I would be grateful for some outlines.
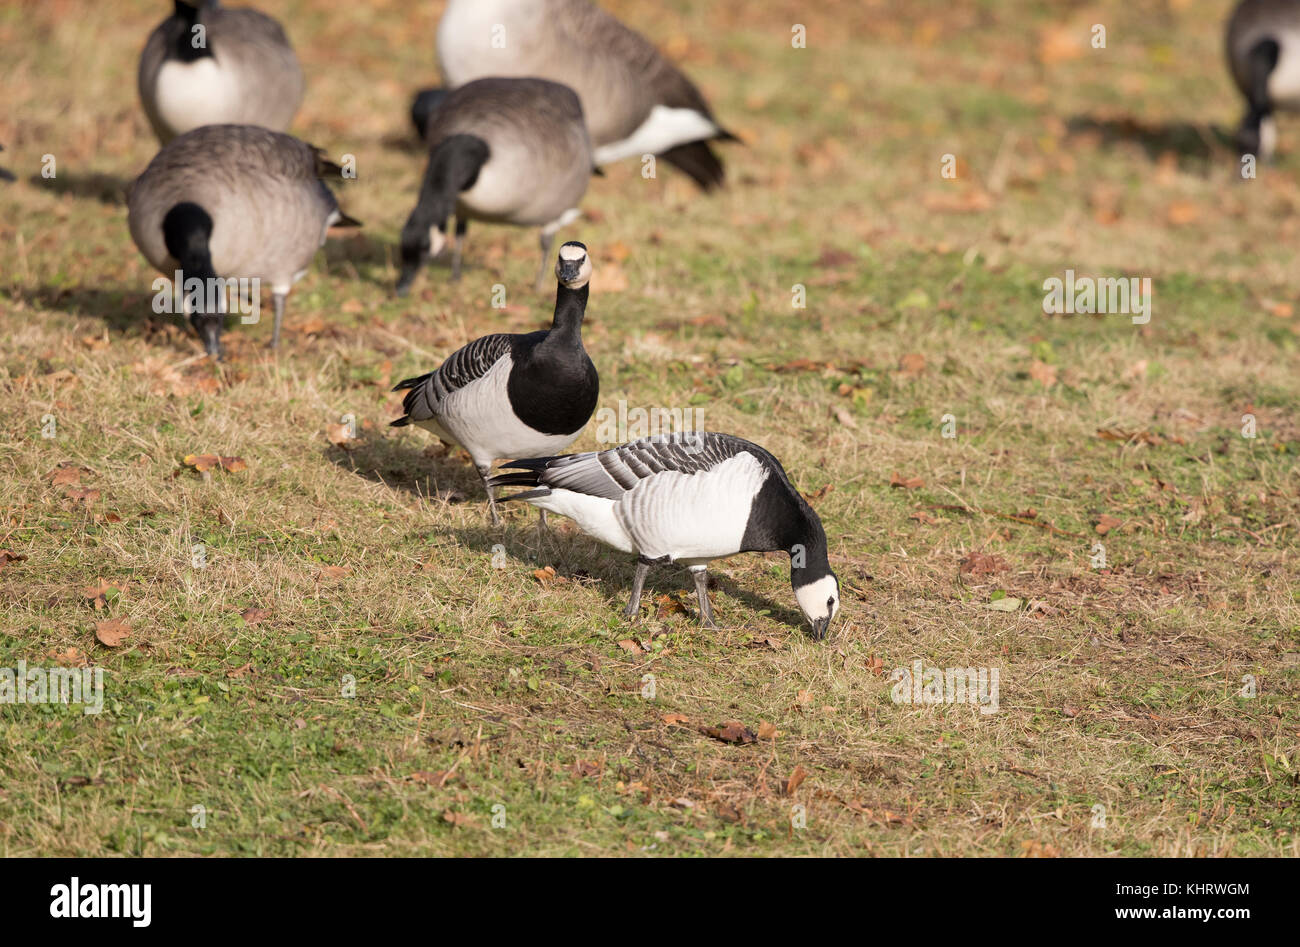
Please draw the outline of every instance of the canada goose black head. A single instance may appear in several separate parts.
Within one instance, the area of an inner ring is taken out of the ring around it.
[[[570,241],[561,246],[556,266],[556,274],[558,282],[570,290],[577,290],[587,286],[592,275],[593,267],[586,246],[578,241]]]
[[[404,296],[424,263],[438,255],[446,244],[445,229],[447,220],[455,208],[458,194],[474,186],[483,165],[490,159],[490,150],[486,142],[472,135],[457,134],[443,140],[433,147],[421,186],[417,204],[403,227],[400,246],[401,270],[396,289],[397,295]]]
[[[163,219],[162,226],[165,243],[169,252],[179,265],[190,321],[203,343],[207,354],[219,360],[222,353],[220,338],[224,323],[224,314],[218,304],[212,312],[207,304],[213,300],[208,288],[215,285],[217,278],[211,260],[209,245],[213,229],[213,218],[200,206],[189,201],[175,204]]]

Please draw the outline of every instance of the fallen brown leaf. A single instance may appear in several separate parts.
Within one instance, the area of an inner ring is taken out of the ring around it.
[[[1113,529],[1121,525],[1124,521],[1104,513],[1094,527],[1096,533],[1103,536]]]
[[[898,473],[894,471],[891,475],[890,484],[891,488],[916,489],[925,486],[925,480],[919,477],[905,478]]]
[[[95,637],[104,646],[112,648],[119,647],[131,633],[132,628],[129,622],[123,618],[116,618],[96,623]]]
[[[741,722],[732,720],[724,722],[715,727],[700,727],[699,732],[722,742],[740,745],[755,743],[758,739],[756,734]]]
[[[808,774],[806,770],[800,765],[796,765],[787,781],[785,791],[787,796],[793,796],[795,792],[806,779]]]

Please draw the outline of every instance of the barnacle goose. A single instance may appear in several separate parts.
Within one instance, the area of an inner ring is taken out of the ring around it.
[[[579,101],[572,89],[541,79],[486,78],[464,85],[431,104],[425,115],[429,158],[416,206],[409,216],[401,235],[401,272],[396,293],[404,296],[425,260],[437,255],[445,244],[446,221],[455,212],[458,232],[453,253],[453,279],[459,278],[465,230],[470,219],[540,227],[542,257],[536,288],[542,289],[555,233],[579,215],[577,207],[587,188],[594,163]]]
[[[175,0],[173,13],[152,32],[142,52],[138,72],[138,88],[143,107],[158,138],[164,144],[181,133],[208,124],[252,124],[278,131],[287,130],[301,103],[305,86],[298,60],[277,20],[249,8],[226,9],[216,0]]]
[[[656,154],[689,175],[704,191],[723,184],[725,170],[707,143],[738,139],[718,124],[700,90],[645,38],[587,0],[450,0],[437,31],[437,50],[441,69],[448,84],[455,86],[486,76],[537,76],[569,85],[580,97],[598,166],[642,154]]]
[[[270,283],[274,306],[273,348],[278,346],[285,301],[294,283],[303,276],[331,226],[361,226],[343,213],[323,177],[341,175],[340,167],[325,159],[322,151],[286,134],[246,125],[208,125],[183,134],[161,149],[129,190],[128,219],[132,239],[149,262],[170,278],[179,269],[186,279],[249,278]],[[209,354],[219,358],[223,314],[194,307],[189,315]]]
[[[839,582],[829,566],[827,540],[820,518],[790,482],[779,461],[760,446],[732,435],[708,432],[683,432],[648,437],[608,450],[562,456],[513,460],[502,467],[526,472],[498,474],[489,481],[489,487],[525,486],[533,489],[501,499],[521,501],[572,518],[584,532],[609,545],[638,556],[631,599],[623,614],[636,616],[648,567],[657,561],[686,564],[694,578],[703,625],[715,628],[707,591],[708,562],[742,552],[785,551],[791,555],[791,581],[799,606],[820,641],[839,608]]]
[[[588,298],[592,265],[585,245],[569,241],[561,247],[555,271],[558,283],[552,328],[526,334],[495,334],[478,338],[452,354],[436,371],[400,382],[393,390],[410,389],[403,402],[404,415],[390,424],[398,427],[413,424],[425,428],[447,443],[460,445],[469,453],[487,491],[493,525],[501,524],[488,476],[493,461],[506,457],[548,455],[566,448],[576,440],[594,411],[600,386],[597,371],[582,345],[581,327]]]
[[[1254,154],[1264,159],[1271,157],[1276,147],[1277,136],[1274,114],[1276,109],[1300,110],[1300,0],[1243,0],[1235,9],[1228,22],[1226,40],[1227,57],[1234,80],[1247,101],[1247,109],[1237,135],[1237,143],[1243,154]]]

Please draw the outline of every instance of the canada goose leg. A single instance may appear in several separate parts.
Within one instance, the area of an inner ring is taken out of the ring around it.
[[[462,271],[462,257],[468,224],[468,220],[457,215],[456,219],[455,240],[452,255],[452,269],[451,282],[457,282],[461,279]]]
[[[643,588],[650,566],[650,561],[642,557],[638,557],[633,583],[630,601],[623,611],[624,618],[634,619],[639,612]]]
[[[555,238],[555,232],[544,230],[540,234],[541,262],[535,283],[535,290],[541,292],[545,287],[551,249]]]
[[[273,330],[273,335],[271,343],[271,347],[273,350],[279,347],[282,322],[285,306],[286,298],[286,294],[282,293],[273,293],[273,305],[274,309]]]
[[[690,571],[694,580],[700,611],[700,621],[702,626],[711,629],[716,629],[711,606],[708,595],[708,579],[706,566],[691,566]]]
[[[498,512],[495,498],[491,487],[488,482],[489,475],[491,470],[490,465],[485,465],[476,467],[482,481],[487,494],[489,505],[492,526],[497,527],[501,526],[501,520]]]

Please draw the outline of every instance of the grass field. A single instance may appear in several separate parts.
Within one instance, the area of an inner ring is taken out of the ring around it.
[[[151,310],[153,272],[130,242],[122,191],[156,150],[134,92],[136,55],[169,3],[44,0],[0,8],[0,162],[17,176],[0,197],[0,597],[0,666],[90,666],[104,670],[103,713],[71,705],[0,704],[0,855],[544,855],[1295,855],[1300,853],[1300,555],[1300,385],[1295,250],[1300,233],[1300,118],[1281,122],[1281,158],[1244,181],[1229,137],[1241,109],[1219,51],[1228,2],[712,2],[602,0],[684,66],[745,145],[723,147],[731,186],[707,199],[664,163],[650,180],[630,161],[593,180],[582,219],[561,234],[588,243],[597,267],[584,339],[601,375],[601,407],[699,409],[702,427],[747,436],[774,451],[824,520],[845,604],[825,643],[801,629],[784,557],[742,556],[716,565],[717,632],[699,628],[685,570],[655,569],[639,622],[622,619],[633,564],[556,520],[555,539],[539,545],[534,510],[516,508],[493,530],[471,465],[418,430],[388,428],[401,403],[388,389],[478,335],[547,325],[552,298],[532,293],[535,233],[471,227],[461,284],[436,264],[404,300],[394,298],[396,242],[424,165],[405,116],[411,92],[436,80],[432,35],[441,4],[260,0],[286,26],[307,72],[308,94],[293,133],[358,164],[339,201],[365,228],[330,240],[291,298],[282,353],[268,354],[269,324],[230,327],[224,364],[209,363],[192,332]],[[1152,280],[1152,318],[1043,314],[1043,281],[1066,272]],[[894,702],[892,671],[916,663],[997,671],[998,709]],[[205,453],[243,461],[201,473],[184,458]],[[732,720],[754,732],[746,743],[706,732]],[[792,25],[807,26],[807,49],[791,48]],[[600,448],[594,423],[573,449]]]

